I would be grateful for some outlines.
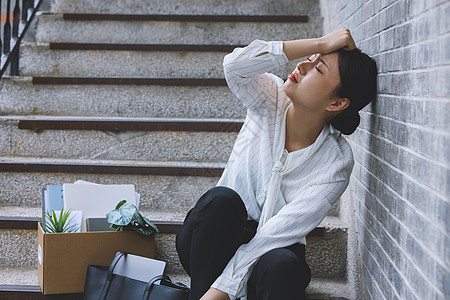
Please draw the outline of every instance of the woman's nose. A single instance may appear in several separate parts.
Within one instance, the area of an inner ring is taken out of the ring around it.
[[[312,68],[314,64],[312,61],[307,60],[302,62],[301,62],[297,64],[297,68],[299,72],[301,75],[305,75],[311,68],[312,70]]]

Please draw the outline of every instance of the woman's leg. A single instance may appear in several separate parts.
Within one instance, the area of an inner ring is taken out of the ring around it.
[[[309,284],[311,277],[311,273],[305,259],[305,246],[300,244],[295,244],[289,247],[274,249],[263,255],[256,264],[248,281],[248,300],[276,300],[280,299],[287,300],[301,300],[305,299],[305,287]]]
[[[187,215],[182,227],[177,235],[176,244],[177,251],[181,262],[186,271],[191,277],[191,300],[197,300],[206,292],[221,273],[240,245],[249,241],[253,236],[246,227],[247,221],[247,212],[243,203],[239,195],[231,189],[224,187],[215,187],[210,190],[201,197],[193,209],[191,209]]]

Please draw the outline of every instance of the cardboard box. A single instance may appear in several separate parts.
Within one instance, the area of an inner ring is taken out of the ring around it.
[[[109,265],[118,251],[124,251],[145,257],[154,258],[155,254],[155,235],[145,236],[134,231],[110,232],[55,233],[45,233],[42,228],[41,223],[38,223],[38,278],[41,290],[44,295],[53,294],[76,293],[82,293],[84,290],[85,279],[88,265]]]

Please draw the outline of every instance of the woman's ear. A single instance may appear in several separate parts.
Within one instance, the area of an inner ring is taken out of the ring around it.
[[[332,99],[326,109],[326,110],[331,112],[331,111],[335,112],[345,110],[350,104],[350,100],[347,98],[341,98],[337,97],[333,99]]]

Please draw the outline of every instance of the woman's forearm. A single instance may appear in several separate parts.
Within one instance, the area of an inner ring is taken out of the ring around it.
[[[317,53],[320,53],[320,41],[317,37],[313,39],[305,39],[286,41],[283,42],[283,51],[288,59],[290,61]]]

